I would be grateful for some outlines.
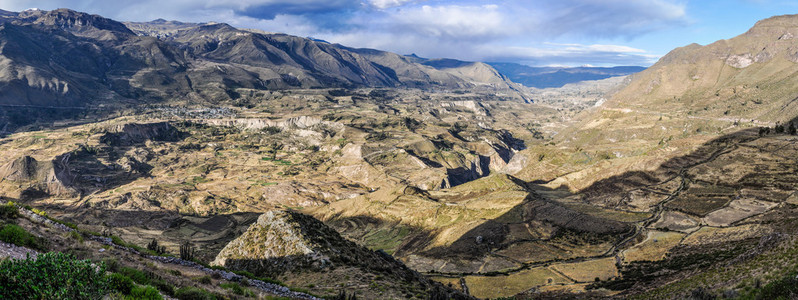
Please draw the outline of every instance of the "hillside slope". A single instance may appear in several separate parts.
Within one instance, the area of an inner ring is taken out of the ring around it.
[[[748,32],[728,40],[721,40],[706,46],[694,44],[675,49],[650,68],[636,75],[630,84],[618,93],[607,104],[611,107],[645,108],[651,110],[701,117],[716,118],[722,117],[740,120],[787,121],[798,113],[798,104],[795,100],[798,78],[798,15],[783,15],[759,21]]]
[[[423,296],[429,298],[468,299],[471,298],[446,288],[414,271],[384,252],[374,252],[343,238],[335,231],[312,217],[291,211],[269,211],[259,217],[256,223],[252,224],[247,231],[226,246],[211,264],[222,266],[235,270],[244,270],[261,275],[279,279],[295,286],[320,286],[314,290],[323,290],[323,286],[332,287],[345,284],[353,292],[367,298],[400,298],[405,295]]]

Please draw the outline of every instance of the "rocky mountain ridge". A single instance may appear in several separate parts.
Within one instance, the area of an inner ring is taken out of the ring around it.
[[[63,9],[52,11],[30,10],[18,13],[6,13],[0,19],[6,32],[2,40],[2,53],[8,66],[5,73],[7,87],[13,84],[23,93],[32,93],[22,88],[32,88],[36,82],[16,82],[12,77],[22,78],[41,77],[37,86],[54,95],[69,96],[75,93],[88,93],[89,88],[103,86],[102,90],[124,97],[141,98],[135,92],[143,94],[153,93],[157,90],[167,90],[158,96],[166,98],[196,93],[201,94],[203,99],[214,100],[210,89],[217,88],[230,95],[219,98],[235,98],[233,93],[237,88],[274,89],[320,87],[411,87],[470,88],[481,82],[512,84],[489,67],[471,74],[446,72],[401,59],[393,61],[393,67],[370,58],[393,56],[380,50],[353,49],[300,37],[240,30],[221,23],[192,24],[159,20],[147,23],[122,23],[98,16]],[[67,58],[83,58],[95,68],[78,68],[76,63],[69,63]],[[32,104],[22,99],[11,102],[12,98],[31,98],[27,97],[7,97],[6,104]],[[68,71],[83,74],[78,82],[60,71]],[[39,45],[35,51],[14,51],[34,44]],[[134,91],[124,91],[114,85],[114,78],[118,85],[128,85]],[[60,56],[56,49],[67,55],[59,59],[45,58]],[[49,40],[58,35],[62,37],[57,41]],[[64,47],[81,53],[63,51]],[[52,68],[46,61],[56,62]]]
[[[86,116],[96,117],[116,113],[124,109],[135,110],[152,103],[203,105],[241,102],[245,93],[270,90],[317,88],[414,88],[426,90],[473,90],[488,94],[503,93],[508,99],[527,100],[523,87],[512,82],[489,66],[473,62],[461,68],[434,68],[392,53],[369,49],[355,49],[320,41],[283,34],[238,29],[223,23],[206,23],[198,24],[159,20],[143,23],[122,23],[99,16],[63,9],[50,11],[36,10],[3,13],[0,17],[0,104],[8,109],[0,112],[0,124],[8,124],[6,131],[35,121]]]

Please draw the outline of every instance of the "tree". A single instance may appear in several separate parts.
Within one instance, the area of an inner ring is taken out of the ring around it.
[[[180,258],[187,261],[192,261],[194,258],[195,254],[195,250],[188,240],[185,243],[181,245],[180,250]]]
[[[271,160],[273,161],[276,160],[276,156],[279,150],[281,150],[284,146],[283,144],[276,142],[271,142],[269,146],[269,148],[268,152],[271,156]]]
[[[785,127],[781,124],[777,124],[774,129],[775,133],[780,134],[785,132]]]
[[[153,251],[158,254],[164,254],[166,251],[165,246],[159,246],[158,241],[155,239],[154,239],[147,245],[147,249]]]

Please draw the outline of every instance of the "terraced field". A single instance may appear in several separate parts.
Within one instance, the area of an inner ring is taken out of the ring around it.
[[[587,196],[601,198],[603,194],[591,188],[573,195],[549,192],[543,187],[532,185],[531,190],[538,197],[593,217],[630,223],[632,230],[617,238],[601,241],[581,241],[579,251],[562,252],[561,249],[575,249],[555,243],[557,234],[545,238],[519,239],[518,234],[510,235],[513,241],[488,252],[520,262],[520,267],[495,272],[490,276],[465,275],[466,285],[511,282],[524,272],[550,270],[569,280],[556,286],[573,285],[597,281],[606,282],[624,278],[623,271],[640,263],[668,260],[672,252],[705,245],[733,243],[771,234],[778,229],[755,220],[759,217],[778,212],[785,204],[794,186],[788,177],[779,179],[776,174],[783,172],[784,161],[754,168],[739,168],[729,171],[737,164],[744,164],[751,155],[768,155],[771,149],[791,149],[780,156],[792,161],[788,153],[798,154],[798,138],[789,136],[758,136],[749,132],[741,132],[706,144],[688,156],[675,158],[665,163],[658,169],[644,175],[636,174],[618,176],[596,184],[600,186],[616,186],[615,195],[631,190],[664,191],[658,201],[646,212],[632,212],[585,205],[572,200]],[[478,296],[503,297],[512,296],[517,289],[490,292],[477,288]],[[538,290],[554,290],[549,283],[538,281],[529,282],[529,287]],[[768,192],[756,194],[747,182],[763,182],[755,190]],[[617,207],[625,207],[624,203],[617,203]],[[675,189],[674,182],[681,182]],[[626,197],[625,201],[637,201]],[[774,199],[771,195],[781,195]],[[710,177],[715,179],[708,183]]]

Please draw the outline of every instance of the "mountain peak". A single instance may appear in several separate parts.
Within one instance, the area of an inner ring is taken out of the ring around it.
[[[119,22],[96,15],[76,11],[64,8],[60,8],[51,11],[37,10],[27,10],[19,13],[18,15],[21,20],[35,24],[40,24],[60,27],[65,30],[75,33],[80,33],[95,30],[104,30],[129,35],[135,34],[123,24]]]

